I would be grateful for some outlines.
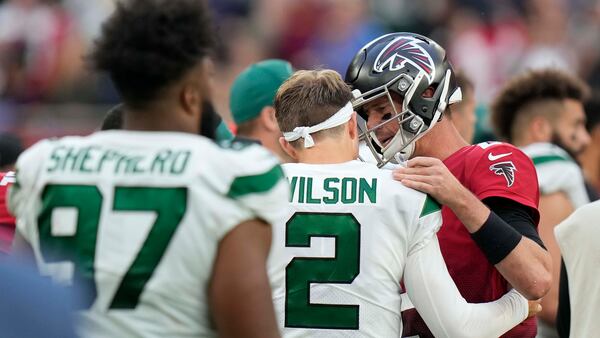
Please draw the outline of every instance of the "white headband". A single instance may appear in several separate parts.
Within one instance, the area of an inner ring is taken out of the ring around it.
[[[312,127],[297,127],[292,131],[283,133],[285,140],[289,142],[295,141],[303,137],[304,141],[304,148],[310,148],[314,146],[314,140],[310,134],[323,130],[330,129],[341,125],[349,121],[353,115],[354,111],[351,102],[348,102],[347,104],[326,120]]]

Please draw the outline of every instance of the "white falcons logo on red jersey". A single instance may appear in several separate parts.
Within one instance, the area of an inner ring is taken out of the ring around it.
[[[515,178],[515,172],[517,170],[512,161],[508,161],[504,162],[495,163],[488,168],[497,175],[501,175],[504,176],[507,182],[507,186],[510,187],[514,184]]]

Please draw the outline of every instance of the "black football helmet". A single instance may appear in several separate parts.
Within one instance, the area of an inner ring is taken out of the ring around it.
[[[361,139],[366,142],[381,167],[390,161],[398,162],[411,157],[414,150],[414,143],[435,125],[439,121],[447,106],[462,99],[462,94],[454,79],[454,71],[446,56],[446,51],[434,41],[418,34],[401,32],[388,34],[375,39],[362,48],[355,56],[347,70],[345,80],[353,89],[353,107],[362,119],[358,119],[361,132]],[[366,125],[367,117],[363,105],[386,95],[393,109],[393,117],[370,129]],[[401,126],[395,136],[384,146],[374,132],[389,123],[397,123]],[[394,106],[391,93],[396,93],[402,97],[402,111],[398,112]],[[435,91],[431,97],[423,97],[424,92],[430,87]]]

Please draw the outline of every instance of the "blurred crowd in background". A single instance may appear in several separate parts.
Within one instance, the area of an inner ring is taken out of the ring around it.
[[[225,120],[230,121],[228,102],[229,89],[235,76],[251,63],[273,57],[287,59],[298,69],[321,67],[335,69],[343,75],[352,56],[365,43],[384,32],[409,31],[426,35],[441,43],[449,51],[451,62],[473,80],[478,107],[478,139],[489,138],[487,117],[488,106],[495,93],[508,78],[528,68],[554,66],[579,75],[595,88],[600,86],[600,0],[594,0],[252,0],[209,0],[219,32],[220,49],[217,56],[217,87],[214,105]],[[0,0],[0,132],[9,131],[20,135],[27,145],[43,137],[88,133],[97,127],[107,109],[119,101],[107,77],[90,72],[86,67],[85,55],[101,28],[101,23],[114,9],[114,0]]]

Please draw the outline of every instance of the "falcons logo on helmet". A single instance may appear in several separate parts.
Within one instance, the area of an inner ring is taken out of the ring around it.
[[[488,168],[497,175],[501,175],[504,176],[507,182],[507,186],[510,187],[514,184],[515,178],[515,172],[517,170],[512,161],[508,161],[504,162],[495,163]]]
[[[435,65],[429,53],[421,46],[424,42],[413,37],[403,36],[393,40],[383,49],[375,60],[374,71],[381,73],[387,67],[391,71],[395,71],[404,67],[407,62],[415,67],[424,71],[430,83],[433,81],[433,75],[435,71]]]

